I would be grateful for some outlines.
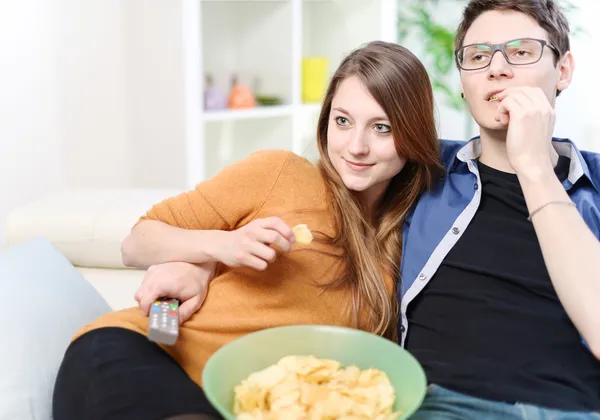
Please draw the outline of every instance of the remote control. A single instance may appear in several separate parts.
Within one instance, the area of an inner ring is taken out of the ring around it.
[[[160,344],[171,345],[175,344],[178,337],[179,325],[179,302],[177,299],[165,298],[160,298],[151,305],[149,317],[149,325],[148,336],[149,340]]]

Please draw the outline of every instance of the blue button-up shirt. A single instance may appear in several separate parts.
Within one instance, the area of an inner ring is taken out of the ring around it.
[[[409,327],[406,314],[408,305],[420,293],[435,274],[442,261],[459,239],[473,218],[479,206],[481,198],[481,182],[477,164],[481,151],[480,139],[477,137],[468,142],[442,141],[441,148],[441,159],[445,169],[445,177],[437,182],[431,191],[424,193],[409,215],[403,227],[403,251],[399,289],[401,304],[401,318],[399,335],[403,346]],[[558,154],[570,157],[570,166],[568,176],[563,185],[585,221],[593,233],[600,239],[600,154],[581,151],[568,139],[553,139],[553,145]]]

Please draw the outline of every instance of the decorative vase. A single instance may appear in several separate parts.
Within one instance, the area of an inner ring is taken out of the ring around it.
[[[211,75],[207,75],[206,77],[204,95],[204,110],[221,110],[227,108],[227,99],[225,94],[214,85],[213,79]]]
[[[307,57],[302,60],[302,101],[305,103],[318,103],[322,101],[327,87],[328,72],[329,66],[329,59],[322,57]]]
[[[256,101],[253,93],[250,88],[244,85],[239,83],[236,76],[232,77],[232,84],[230,92],[228,96],[228,107],[232,109],[240,109],[251,108],[256,106]]]

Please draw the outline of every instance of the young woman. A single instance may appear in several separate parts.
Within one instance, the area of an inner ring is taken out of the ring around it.
[[[262,151],[238,162],[189,192],[159,202],[143,216],[123,243],[123,259],[129,265],[143,267],[177,263],[190,264],[219,263],[215,279],[211,282],[209,296],[200,310],[182,325],[176,346],[160,346],[146,339],[148,319],[137,307],[107,314],[80,331],[67,351],[56,381],[54,397],[54,420],[93,418],[128,419],[167,419],[218,416],[202,393],[201,374],[206,361],[221,346],[247,333],[270,327],[295,324],[324,324],[356,327],[396,340],[397,316],[396,284],[401,254],[400,227],[409,208],[441,173],[431,85],[423,64],[411,53],[400,45],[378,41],[368,44],[347,56],[334,74],[324,100],[316,131],[320,160],[315,164],[288,151]],[[305,223],[315,236],[312,244],[298,245],[291,227]]]

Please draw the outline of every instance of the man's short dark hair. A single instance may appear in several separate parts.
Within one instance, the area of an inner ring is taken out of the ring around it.
[[[549,37],[548,41],[554,45],[560,52],[560,56],[564,55],[570,48],[569,34],[570,30],[568,20],[554,0],[471,0],[463,11],[462,19],[457,30],[455,41],[455,45],[456,49],[462,47],[466,33],[476,19],[485,12],[490,11],[506,11],[511,10],[520,12],[531,17],[547,32]]]

